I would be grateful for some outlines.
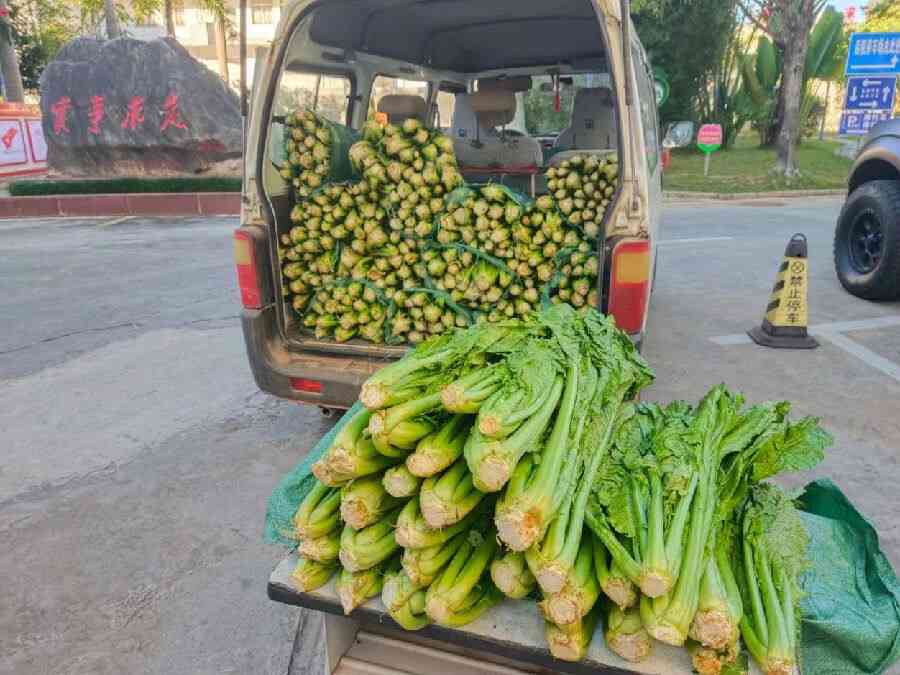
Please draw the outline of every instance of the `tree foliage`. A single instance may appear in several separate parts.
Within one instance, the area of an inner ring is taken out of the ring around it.
[[[862,28],[862,32],[891,32],[900,31],[900,4],[895,0],[878,0],[871,3],[866,7],[865,18]]]
[[[698,95],[707,84],[722,60],[732,35],[735,7],[733,0],[634,0],[632,15],[638,33],[650,56],[651,62],[665,71],[671,88],[670,99],[661,107],[660,116],[663,123],[680,120],[695,120],[699,117]]]
[[[77,27],[72,16],[71,9],[54,0],[11,0],[10,5],[10,16],[12,37],[15,45],[25,90],[36,90],[39,86],[39,80],[44,68],[62,46],[77,34]]]

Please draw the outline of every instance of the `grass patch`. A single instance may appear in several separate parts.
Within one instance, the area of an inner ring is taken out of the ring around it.
[[[703,176],[704,156],[695,149],[683,149],[674,151],[670,168],[664,174],[664,189],[672,191],[708,192],[726,194],[791,190],[832,189],[846,189],[851,160],[834,153],[841,144],[831,141],[804,140],[797,150],[798,165],[802,176],[789,182],[773,176],[770,172],[775,163],[775,148],[760,148],[756,136],[744,136],[739,138],[735,146],[728,150],[714,153],[711,158],[709,177]]]
[[[241,178],[224,177],[126,178],[75,180],[29,180],[12,182],[9,186],[9,192],[13,196],[83,195],[105,194],[176,193],[211,192],[217,193],[241,191]]]

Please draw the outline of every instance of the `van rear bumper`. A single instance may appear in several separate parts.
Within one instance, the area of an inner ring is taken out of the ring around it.
[[[241,321],[249,362],[255,381],[261,390],[278,397],[303,403],[328,408],[348,409],[357,401],[362,384],[376,371],[390,363],[390,359],[374,358],[357,355],[351,356],[299,350],[294,347],[289,349],[284,339],[277,330],[277,319],[274,305],[260,310],[243,310]],[[300,391],[291,386],[294,378],[318,382],[321,386],[321,392]],[[643,334],[630,335],[640,351]]]
[[[251,370],[259,389],[278,397],[308,404],[331,408],[350,408],[357,399],[361,386],[374,372],[388,364],[387,360],[355,356],[351,357],[330,355],[322,353],[289,349],[277,329],[277,319],[274,305],[260,310],[244,310],[241,317],[242,327]],[[297,391],[291,384],[293,377],[321,383],[321,392]]]

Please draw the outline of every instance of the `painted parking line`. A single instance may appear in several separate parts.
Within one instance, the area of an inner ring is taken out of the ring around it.
[[[900,316],[887,316],[870,319],[812,325],[808,327],[808,332],[813,335],[820,335],[879,329],[900,326]],[[753,343],[747,333],[711,337],[710,341],[721,346],[733,346]]]
[[[874,369],[900,382],[900,366],[847,337],[844,333],[849,332],[880,329],[889,327],[900,326],[900,316],[886,316],[865,320],[860,320],[813,325],[808,328],[809,333],[825,340],[862,361]],[[737,346],[755,343],[745,333],[711,337],[710,341],[720,346]]]
[[[871,367],[900,382],[900,366],[876,353],[862,345],[839,333],[834,333],[822,332],[819,336],[856,357]]]
[[[658,245],[683,244],[706,243],[721,241],[733,241],[736,237],[726,236],[721,236],[717,237],[709,237],[687,238],[673,239],[660,241]]]
[[[98,228],[105,228],[110,227],[132,220],[135,216],[125,216],[114,219],[102,222],[97,225]]]

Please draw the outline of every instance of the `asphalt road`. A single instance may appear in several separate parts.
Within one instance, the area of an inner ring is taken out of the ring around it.
[[[256,390],[244,357],[231,260],[231,219],[192,219],[172,223],[134,219],[122,222],[73,220],[0,222],[0,438],[4,439],[0,465],[0,577],[7,582],[0,610],[0,673],[258,673],[317,672],[311,646],[319,636],[314,618],[265,599],[265,578],[283,552],[260,543],[265,499],[278,478],[302,457],[329,425],[318,412],[268,398]],[[900,482],[900,304],[873,304],[854,299],[839,288],[830,263],[831,236],[838,200],[669,205],[645,351],[659,378],[647,398],[696,398],[720,380],[743,390],[751,400],[788,398],[799,413],[821,415],[838,443],[814,477],[830,475],[878,527],[882,544],[895,566],[900,567],[900,528],[896,487]],[[811,324],[824,326],[821,348],[811,353],[762,350],[733,338],[760,321],[787,238],[797,230],[808,234],[811,254]],[[880,318],[882,323],[834,327],[832,323]],[[305,625],[302,642],[293,645],[298,621]],[[813,476],[792,478],[797,486]]]

